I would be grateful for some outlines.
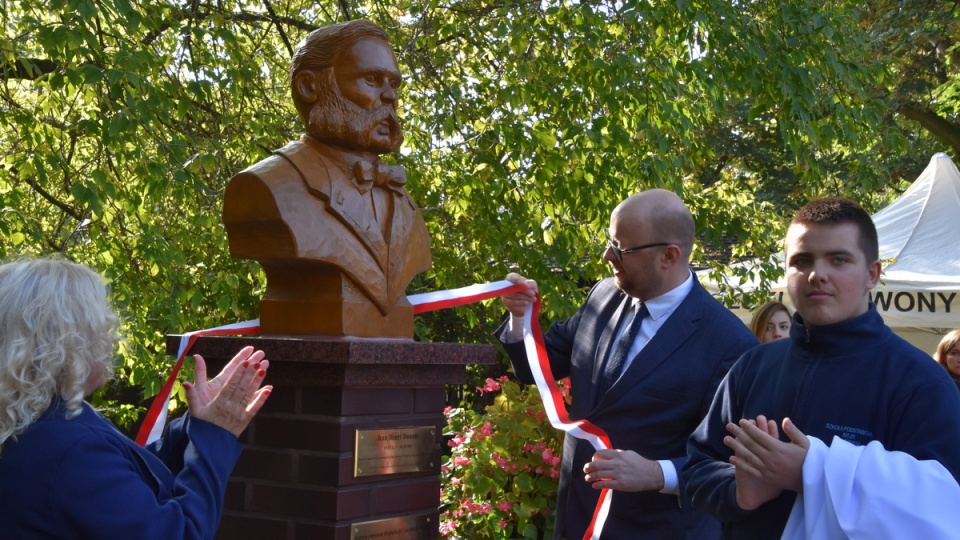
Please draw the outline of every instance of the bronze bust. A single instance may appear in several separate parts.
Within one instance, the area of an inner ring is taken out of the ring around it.
[[[382,164],[379,155],[396,151],[404,140],[396,114],[398,89],[402,78],[386,33],[372,22],[360,20],[323,27],[310,33],[297,47],[291,62],[290,83],[294,102],[306,129],[306,134],[232,177],[225,192],[223,217],[232,256],[257,260],[265,270],[268,285],[260,304],[261,333],[411,338],[413,334],[413,309],[405,295],[406,287],[416,275],[429,269],[431,262],[428,232],[419,210],[405,189],[406,178],[402,167]]]

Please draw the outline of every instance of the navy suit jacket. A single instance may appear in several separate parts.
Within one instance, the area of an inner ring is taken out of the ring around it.
[[[114,426],[85,403],[79,417],[67,420],[62,402],[58,400],[15,441],[9,439],[3,446],[0,465],[0,537],[14,539],[134,539],[138,540],[213,539],[222,513],[226,484],[242,448],[233,434],[215,425],[187,416],[172,421],[163,439],[147,448],[141,447],[119,432]]]
[[[634,451],[651,460],[672,460],[678,474],[686,460],[686,441],[708,411],[715,392],[724,375],[744,351],[759,343],[750,330],[695,280],[692,290],[604,396],[595,395],[597,382],[627,296],[608,278],[594,286],[584,304],[572,318],[554,324],[544,337],[553,374],[558,379],[570,376],[572,403],[568,409],[571,419],[586,419],[609,434],[614,448]],[[602,539],[676,539],[707,540],[720,537],[719,521],[693,509],[689,500],[657,492],[614,492]],[[600,493],[584,480],[582,469],[595,452],[591,445],[567,435],[565,440],[554,538],[581,539],[589,523]],[[522,343],[505,344],[505,325],[497,332],[521,382],[533,382]]]

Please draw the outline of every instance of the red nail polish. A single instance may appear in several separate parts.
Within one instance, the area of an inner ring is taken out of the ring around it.
[[[244,361],[241,366],[245,368],[249,366],[249,362],[248,361]]]
[[[260,377],[264,377],[267,371],[262,369],[258,371],[258,376]]]

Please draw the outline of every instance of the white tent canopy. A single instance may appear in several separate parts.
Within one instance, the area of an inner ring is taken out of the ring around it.
[[[960,171],[946,154],[938,153],[908,190],[898,199],[871,217],[878,230],[880,258],[885,262],[881,282],[870,294],[885,322],[904,338],[929,353],[933,352],[942,334],[951,329],[960,328]],[[783,278],[771,285],[774,297],[790,305]],[[718,292],[717,285],[709,280],[705,272],[701,272],[700,279],[709,291]],[[752,315],[744,310],[736,310],[741,319],[748,323]],[[755,287],[755,283],[747,283],[742,287],[748,291]],[[777,258],[782,265],[783,257],[781,253]]]

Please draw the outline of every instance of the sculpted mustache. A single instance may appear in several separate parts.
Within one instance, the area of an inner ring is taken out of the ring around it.
[[[394,110],[390,107],[381,107],[381,108],[370,111],[365,115],[366,117],[364,124],[369,128],[371,128],[385,121],[387,121],[392,129],[399,127],[399,120]]]

